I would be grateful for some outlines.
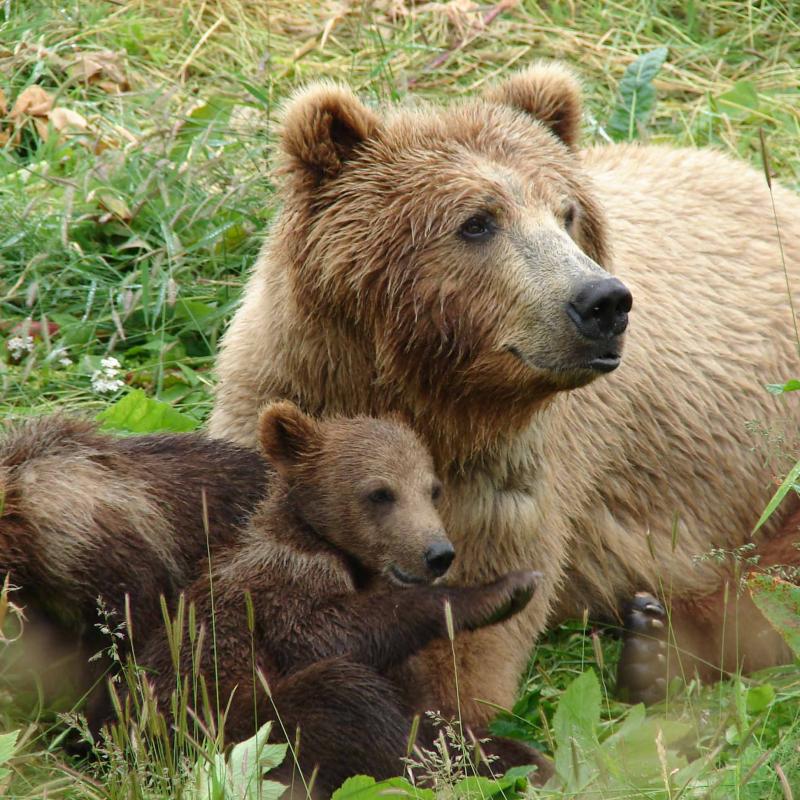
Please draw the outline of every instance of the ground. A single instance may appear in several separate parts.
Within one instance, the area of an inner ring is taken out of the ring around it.
[[[149,407],[155,425],[189,428],[202,422],[209,410],[214,350],[275,207],[269,168],[275,105],[302,81],[324,75],[346,80],[367,99],[400,100],[408,93],[432,99],[469,94],[497,76],[537,58],[562,58],[578,70],[586,86],[585,141],[630,137],[691,146],[715,146],[761,166],[765,147],[772,173],[789,187],[800,188],[800,10],[790,3],[598,2],[413,3],[402,0],[261,2],[242,0],[155,2],[8,0],[0,6],[0,186],[0,420],[64,407],[98,413],[136,388],[173,406],[179,417]],[[668,705],[649,711],[646,720],[613,699],[613,668],[618,644],[610,631],[580,620],[555,633],[538,647],[516,708],[498,720],[497,731],[529,737],[560,759],[572,782],[541,796],[654,797],[791,797],[800,794],[800,673],[795,667],[708,688],[677,687]],[[53,717],[12,694],[6,679],[12,659],[0,659],[0,731],[22,730],[7,787],[0,754],[0,789],[16,797],[157,797],[165,793],[145,762],[134,769],[100,763],[78,773],[49,732]],[[620,114],[619,87],[626,69],[638,56],[667,46],[667,60],[653,81],[657,99],[649,118]],[[620,747],[642,748],[635,767],[616,775]],[[668,773],[692,760],[694,772]],[[797,377],[789,364],[777,382]],[[660,728],[663,754],[653,743]]]

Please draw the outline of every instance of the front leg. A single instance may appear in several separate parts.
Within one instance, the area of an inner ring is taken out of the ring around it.
[[[453,634],[493,625],[509,618],[525,607],[533,595],[538,575],[528,570],[508,574],[489,584],[469,587],[419,586],[346,595],[315,605],[286,632],[292,640],[271,637],[271,650],[283,669],[289,672],[320,660],[344,656],[350,660],[384,672],[405,661],[434,640],[448,638],[448,624],[445,612],[446,603],[450,603]]]

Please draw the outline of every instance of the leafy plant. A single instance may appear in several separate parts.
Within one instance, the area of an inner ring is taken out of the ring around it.
[[[274,781],[264,779],[263,774],[280,765],[286,756],[288,744],[267,744],[272,725],[269,721],[259,729],[253,737],[234,746],[227,761],[222,753],[215,750],[206,760],[196,763],[184,796],[194,800],[278,800],[287,787]]]
[[[172,408],[169,404],[147,396],[143,390],[135,388],[115,403],[98,414],[96,418],[105,429],[112,429],[133,433],[149,433],[161,431],[182,432],[191,431],[199,425],[198,421],[187,415]]]
[[[642,55],[627,67],[619,86],[619,99],[607,125],[607,131],[615,141],[626,141],[638,138],[640,129],[644,127],[653,111],[656,101],[656,92],[653,81],[667,57],[668,51],[666,47],[659,47]]]
[[[10,770],[5,766],[14,754],[17,742],[19,731],[14,731],[4,734],[0,734],[0,795],[2,795],[4,790],[4,786],[10,774]]]
[[[755,573],[748,576],[748,586],[754,602],[770,623],[783,637],[797,658],[800,658],[800,587],[775,577],[762,574]]]
[[[691,725],[663,718],[647,717],[643,705],[633,706],[613,733],[601,729],[602,691],[594,670],[587,670],[572,682],[562,695],[554,719],[554,731],[556,747],[554,776],[548,783],[548,788],[559,789],[570,795],[594,791],[621,792],[631,786],[648,789],[648,797],[669,797],[673,790],[688,783],[702,767],[702,763],[688,764],[686,758],[678,752],[680,743],[691,731]]]

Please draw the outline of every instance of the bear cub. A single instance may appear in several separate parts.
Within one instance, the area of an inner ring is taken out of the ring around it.
[[[448,568],[456,554],[446,536],[437,509],[442,490],[429,454],[410,428],[395,421],[363,417],[314,420],[287,401],[267,405],[260,418],[260,440],[265,456],[276,472],[268,495],[254,513],[238,542],[218,555],[209,573],[198,578],[186,593],[200,628],[201,646],[184,646],[178,658],[178,677],[165,633],[152,637],[139,659],[151,671],[152,687],[162,709],[168,709],[177,680],[187,686],[199,675],[210,687],[216,678],[219,708],[225,710],[225,737],[233,741],[249,737],[265,720],[275,720],[274,735],[283,731],[291,743],[300,729],[296,762],[284,764],[278,777],[290,781],[296,768],[307,778],[317,768],[316,789],[326,797],[349,776],[365,772],[377,778],[400,774],[416,710],[404,698],[413,695],[413,687],[400,687],[392,672],[431,641],[449,635],[444,603],[451,605],[452,634],[501,622],[523,608],[534,593],[536,574],[523,571],[509,574],[485,586],[463,587],[432,585]],[[494,771],[515,763],[538,763],[538,754],[519,744],[498,740],[485,746],[495,758]],[[418,742],[428,746],[435,733],[423,722]]]

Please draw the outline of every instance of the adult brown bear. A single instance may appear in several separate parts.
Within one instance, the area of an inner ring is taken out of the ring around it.
[[[612,145],[579,152],[580,94],[571,73],[555,65],[536,65],[472,100],[437,106],[372,110],[343,87],[320,83],[296,94],[287,107],[281,133],[283,209],[271,232],[223,345],[211,434],[250,445],[256,441],[258,407],[267,400],[288,396],[315,414],[403,412],[430,446],[448,491],[442,517],[460,555],[452,577],[458,582],[481,582],[523,564],[534,564],[546,575],[526,612],[500,628],[463,635],[458,643],[462,709],[475,722],[493,712],[475,698],[509,706],[532,644],[556,611],[615,612],[620,602],[642,589],[681,599],[673,623],[685,642],[701,642],[700,660],[732,660],[717,647],[722,611],[697,636],[694,601],[719,589],[730,572],[730,564],[698,555],[743,544],[797,441],[796,400],[770,396],[762,386],[792,373],[797,352],[777,230],[781,232],[789,277],[796,277],[800,253],[800,199],[774,186],[775,218],[764,175],[717,152]],[[419,662],[433,707],[453,711],[452,659],[448,650],[431,648]],[[739,636],[736,657],[752,668],[781,657],[779,640]],[[636,304],[622,366],[618,369],[630,300]],[[775,514],[764,536],[776,536],[787,508]],[[625,285],[609,276],[612,265]]]

